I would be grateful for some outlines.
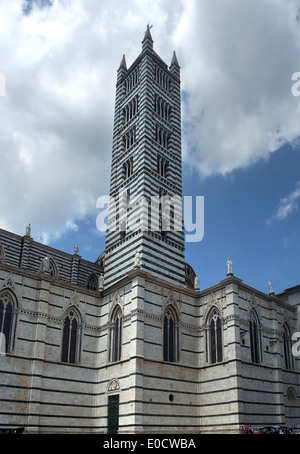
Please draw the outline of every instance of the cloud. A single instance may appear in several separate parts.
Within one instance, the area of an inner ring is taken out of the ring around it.
[[[297,139],[300,134],[300,100],[291,95],[291,76],[299,67],[300,45],[300,25],[297,21],[299,2],[290,0],[246,0],[202,1],[192,0],[186,3],[177,28],[176,44],[182,68],[182,83],[185,101],[183,106],[184,132],[184,157],[202,177],[218,173],[225,174],[237,169],[246,167],[268,157],[273,152],[287,142],[298,144]]]
[[[297,184],[295,189],[287,196],[281,199],[280,200],[277,206],[273,215],[269,218],[267,222],[270,223],[275,220],[283,220],[297,209],[300,198],[300,180]]]
[[[2,162],[0,168],[0,227],[22,234],[30,221],[34,237],[48,243],[56,239],[85,217],[92,216],[96,219],[96,201],[99,196],[108,194],[112,141],[115,89],[117,70],[124,51],[129,65],[141,51],[141,42],[148,20],[154,16],[163,42],[166,38],[163,34],[169,11],[177,10],[170,1],[135,1],[121,2],[117,0],[105,1],[79,0],[72,2],[62,0],[53,2],[43,1],[3,0],[0,4],[0,26],[1,30],[0,57],[0,70],[6,77],[6,96],[0,98],[0,145]]]
[[[30,221],[34,237],[49,243],[88,217],[96,218],[96,199],[108,193],[112,142],[116,71],[124,54],[129,66],[141,51],[141,43],[147,22],[155,24],[152,33],[156,52],[169,64],[175,48],[182,72],[183,106],[183,149],[185,162],[201,176],[230,172],[235,169],[244,168],[264,158],[288,141],[295,145],[300,134],[300,99],[291,95],[291,75],[299,70],[300,42],[299,37],[298,0],[225,0],[221,2],[214,0],[128,0],[124,2],[117,0],[79,0],[75,2],[54,0],[28,1],[25,14],[23,0],[1,0],[0,5],[0,72],[5,75],[6,96],[0,96],[0,143],[1,155],[0,178],[0,227],[22,234]]]

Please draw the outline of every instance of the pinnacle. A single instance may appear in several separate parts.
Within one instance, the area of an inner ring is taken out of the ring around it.
[[[123,68],[127,70],[127,66],[125,56],[125,55],[124,53],[120,64],[120,65],[119,69]]]
[[[148,22],[144,37],[143,42],[147,39],[150,39],[153,44],[153,41],[150,30],[153,27],[148,25],[150,24]]]
[[[175,65],[179,67],[179,65],[175,51],[173,51],[172,61],[171,62],[171,66]]]

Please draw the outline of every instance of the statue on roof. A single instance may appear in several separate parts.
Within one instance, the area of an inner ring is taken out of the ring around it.
[[[232,262],[230,258],[228,258],[227,263],[227,276],[231,276],[233,275],[232,268]]]
[[[29,236],[30,238],[31,234],[31,225],[30,222],[26,228],[26,236]]]

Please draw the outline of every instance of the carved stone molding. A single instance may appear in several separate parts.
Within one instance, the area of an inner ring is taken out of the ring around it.
[[[113,392],[120,391],[120,384],[118,380],[116,379],[112,379],[109,383],[107,388],[107,392],[109,393]]]

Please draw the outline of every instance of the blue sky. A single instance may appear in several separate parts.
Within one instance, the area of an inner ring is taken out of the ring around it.
[[[244,170],[237,170],[227,176],[210,176],[201,181],[190,177],[190,170],[183,169],[183,195],[194,196],[204,196],[205,203],[204,220],[204,236],[202,242],[186,243],[186,261],[191,264],[200,278],[200,288],[204,289],[214,285],[226,278],[227,269],[226,262],[229,256],[233,263],[233,273],[247,284],[264,292],[268,292],[268,280],[272,281],[275,293],[279,293],[285,289],[299,284],[300,240],[300,197],[292,212],[282,220],[275,217],[280,201],[293,192],[300,179],[300,150],[286,145],[272,155],[268,161],[262,161]],[[53,247],[71,252],[74,244],[79,244],[83,258],[94,261],[105,246],[105,237],[96,230],[94,218],[90,217],[80,223],[77,232],[68,233],[58,240],[52,243]]]
[[[186,257],[201,277],[201,288],[205,288],[210,286],[226,277],[226,261],[229,256],[233,263],[233,270],[234,274],[248,284],[262,291],[268,292],[268,281],[272,280],[275,293],[299,283],[300,234],[299,223],[299,204],[295,203],[293,211],[282,220],[275,217],[279,201],[294,191],[299,180],[300,158],[299,149],[292,149],[287,145],[272,155],[268,161],[262,161],[244,170],[237,170],[225,177],[221,176],[212,176],[197,184],[191,178],[184,178],[184,193],[196,194],[201,192],[205,198],[205,234],[201,244],[186,243]]]
[[[33,239],[72,254],[74,244],[78,244],[82,257],[93,262],[104,248],[105,238],[96,228],[97,198],[108,193],[111,154],[116,72],[124,52],[129,67],[141,50],[141,41],[148,21],[155,26],[151,30],[156,52],[169,64],[175,48],[181,68],[183,141],[183,195],[205,196],[205,235],[200,243],[186,243],[186,261],[192,265],[199,276],[201,289],[217,284],[226,277],[226,260],[232,258],[234,274],[253,287],[268,293],[268,280],[272,281],[276,293],[300,283],[300,231],[299,226],[300,190],[300,98],[292,95],[292,74],[300,70],[300,5],[298,0],[188,0],[119,1],[67,0],[40,1],[2,0],[0,6],[0,72],[5,76],[6,94],[0,97],[0,143],[3,164],[0,169],[0,227],[23,235],[27,224],[31,222]]]

